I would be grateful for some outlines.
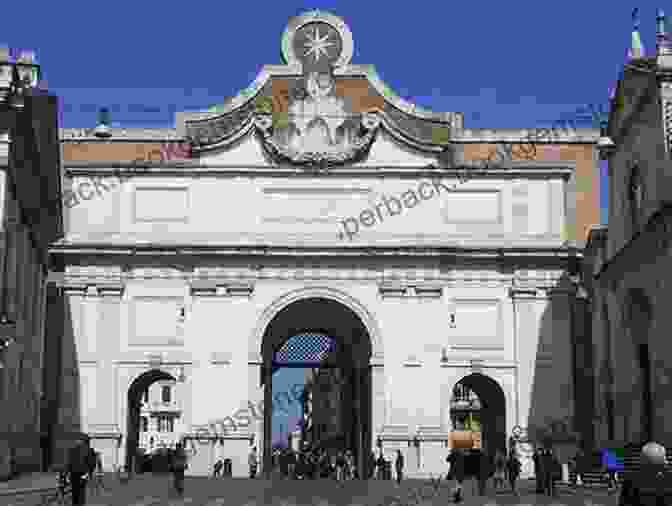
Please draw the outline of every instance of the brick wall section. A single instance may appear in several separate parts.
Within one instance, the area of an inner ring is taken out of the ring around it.
[[[576,213],[577,219],[574,228],[574,238],[583,243],[587,240],[590,227],[600,223],[600,180],[599,167],[595,167],[594,146],[590,144],[545,144],[536,146],[536,160],[545,161],[576,161]],[[464,145],[464,159],[469,160],[479,160],[486,159],[491,152],[496,149],[496,145],[491,143],[471,143]],[[569,224],[568,235],[572,234],[572,224]]]
[[[179,144],[175,141],[151,141],[143,142],[113,141],[68,141],[62,141],[62,159],[64,162],[81,161],[132,161],[136,160],[153,161],[160,161],[160,147],[170,143]]]

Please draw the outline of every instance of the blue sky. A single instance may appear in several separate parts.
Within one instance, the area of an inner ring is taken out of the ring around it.
[[[640,7],[642,40],[648,53],[655,49],[655,18],[658,5],[641,1],[636,4],[576,1],[552,2],[388,2],[343,0],[336,2],[202,2],[176,3],[118,0],[112,3],[71,0],[67,2],[41,2],[33,12],[20,2],[3,3],[4,24],[0,44],[35,50],[49,88],[61,98],[61,127],[94,127],[98,108],[110,107],[113,124],[131,127],[174,127],[174,111],[205,108],[245,88],[255,79],[263,64],[280,63],[280,40],[289,18],[311,8],[326,9],[344,18],[353,33],[355,48],[353,63],[375,64],[382,79],[399,95],[438,111],[463,111],[466,127],[518,128],[544,126],[589,103],[606,106],[610,88],[616,81],[630,41],[632,7]],[[299,371],[279,371],[291,386]],[[606,208],[606,192],[602,191],[602,208]]]

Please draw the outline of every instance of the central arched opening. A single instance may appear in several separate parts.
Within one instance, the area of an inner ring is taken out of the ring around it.
[[[487,453],[492,455],[499,450],[506,454],[506,404],[505,395],[500,385],[493,379],[481,373],[473,373],[463,378],[455,385],[451,402],[451,419],[455,430],[470,430],[478,434],[477,440],[480,439],[480,446]]]
[[[272,466],[273,435],[272,430],[273,411],[287,395],[287,385],[280,385],[278,372],[284,369],[304,369],[305,387],[303,391],[301,436],[302,450],[352,451],[359,476],[366,476],[368,459],[371,448],[371,376],[370,372],[371,342],[367,329],[356,313],[344,304],[328,298],[314,297],[292,302],[277,313],[265,329],[262,344],[263,364],[261,382],[264,388],[264,410],[263,465],[264,473],[268,476]]]

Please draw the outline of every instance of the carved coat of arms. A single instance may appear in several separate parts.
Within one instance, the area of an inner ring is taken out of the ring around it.
[[[296,164],[315,165],[319,167],[354,162],[364,155],[374,140],[380,121],[375,113],[353,114],[346,105],[345,99],[334,94],[335,84],[333,77],[328,72],[309,72],[303,80],[303,84],[294,98],[289,102],[286,121],[279,122],[273,120],[274,116],[268,109],[257,108],[255,126],[261,135],[264,148],[269,155],[276,160]]]

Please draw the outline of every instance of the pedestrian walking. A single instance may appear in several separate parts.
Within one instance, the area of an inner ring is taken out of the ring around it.
[[[505,487],[506,462],[506,458],[501,450],[497,450],[494,461],[495,471],[493,483],[495,491]]]
[[[580,448],[576,455],[575,460],[575,474],[576,472],[575,482],[577,487],[583,485],[584,471],[586,463],[586,455]]]
[[[340,482],[345,480],[346,468],[346,459],[344,451],[340,450],[338,453],[336,461],[337,476],[337,480]]]
[[[177,443],[171,459],[170,468],[173,475],[173,485],[176,492],[180,497],[184,495],[184,476],[185,472],[188,467],[188,459],[182,443]]]
[[[90,479],[92,494],[98,495],[101,491],[105,489],[103,480],[104,476],[102,465],[102,461],[100,453],[92,450],[94,454],[90,457],[95,464],[93,468],[90,473]]]
[[[672,471],[666,468],[667,462],[665,447],[655,442],[648,442],[641,450],[640,468],[637,472],[630,474],[625,474],[619,499],[618,506],[666,506],[672,503]]]
[[[465,477],[465,457],[461,449],[457,448],[452,450],[450,454],[447,458],[447,462],[450,464],[449,476],[456,481],[456,485],[453,491],[453,498],[455,503],[461,502],[463,498],[462,493],[463,482]]]
[[[378,458],[376,462],[377,474],[377,478],[378,480],[382,480],[386,477],[384,476],[385,470],[385,460],[382,451],[382,449],[379,454]]]
[[[90,473],[92,468],[95,469],[95,461],[92,461],[90,442],[88,435],[82,435],[76,442],[74,446],[69,450],[67,470],[69,474],[72,492],[72,500],[73,506],[84,506],[86,503],[86,476]]]
[[[347,450],[345,456],[345,479],[348,480],[352,480],[353,478],[353,470],[354,460],[352,454],[350,450]]]
[[[291,480],[295,478],[296,470],[297,455],[293,450],[289,449],[287,455],[288,463],[287,468],[288,476]]]
[[[249,475],[250,479],[256,478],[258,465],[258,459],[256,447],[253,447],[249,455],[248,459],[249,471]]]
[[[542,464],[542,452],[540,448],[536,448],[533,454],[533,459],[535,476],[536,488],[536,494],[544,494],[544,472]]]
[[[395,467],[397,480],[397,483],[399,486],[403,478],[404,458],[400,450],[397,450],[397,454],[395,463]]]
[[[480,496],[484,496],[486,492],[486,487],[488,479],[492,473],[492,466],[493,468],[492,460],[488,453],[484,450],[480,450],[477,454],[478,458],[478,467],[477,474],[476,478],[478,486],[478,492]]]
[[[283,450],[279,452],[278,456],[280,475],[282,479],[286,478],[290,476],[289,465],[289,450]]]
[[[544,480],[544,493],[549,496],[556,496],[555,482],[558,478],[558,472],[560,468],[560,465],[552,449],[547,447],[542,454],[542,465]]]
[[[213,477],[216,478],[220,477],[223,466],[223,461],[219,458],[215,463],[213,467]]]
[[[521,471],[521,464],[516,455],[514,448],[511,448],[509,454],[507,461],[507,471],[509,483],[512,491],[515,496],[519,495],[516,487],[516,483]]]

